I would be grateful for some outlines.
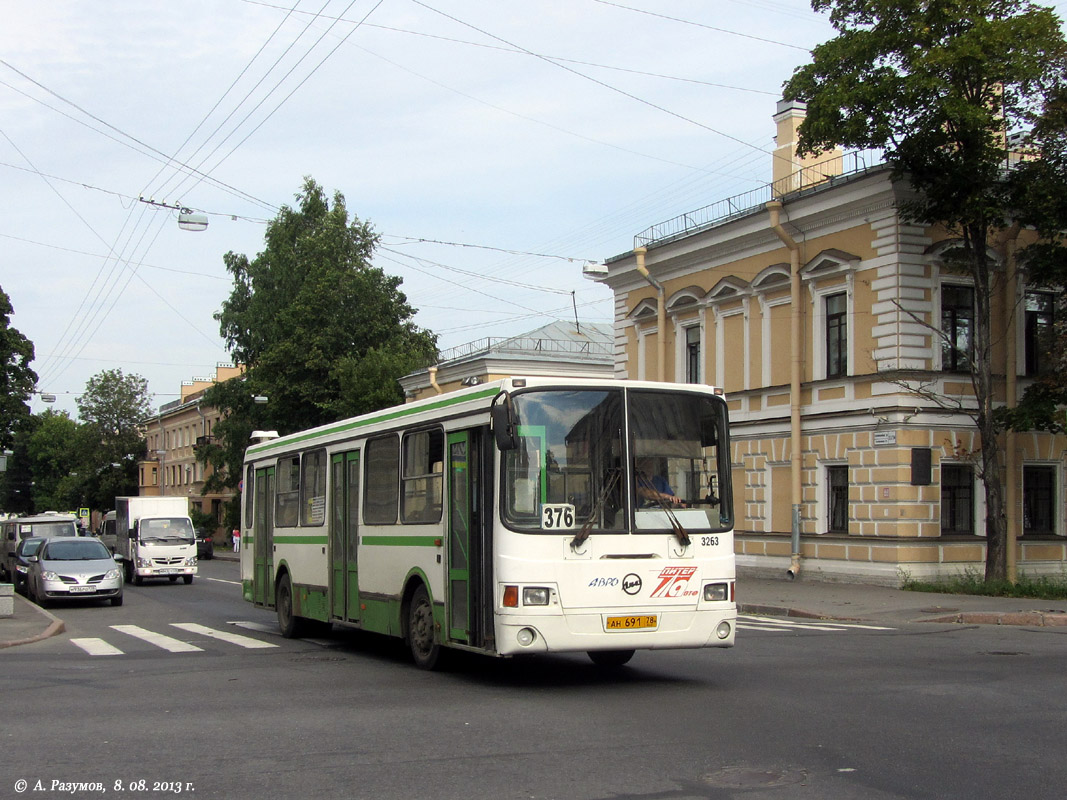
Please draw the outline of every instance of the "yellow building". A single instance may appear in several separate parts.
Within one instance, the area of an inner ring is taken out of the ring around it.
[[[980,443],[968,411],[975,403],[964,361],[974,321],[973,289],[969,280],[948,270],[941,257],[954,243],[945,231],[906,223],[899,209],[911,190],[876,159],[837,154],[816,165],[791,158],[804,104],[783,101],[778,108],[777,167],[767,187],[654,226],[635,237],[635,250],[608,260],[607,274],[596,278],[614,291],[616,377],[710,383],[724,388],[729,401],[733,434],[733,493],[739,565],[822,577],[896,584],[903,571],[917,579],[984,567],[984,492],[976,473]],[[1008,515],[1010,567],[1029,574],[1060,573],[1067,563],[1065,504],[1067,435],[1005,434]],[[1018,398],[1042,368],[1043,343],[1051,332],[1056,296],[1015,276],[1012,240],[990,243],[989,254],[997,265],[993,360],[1000,398]]]
[[[205,467],[196,460],[197,447],[211,440],[213,428],[222,416],[217,409],[202,403],[204,392],[216,383],[237,377],[245,371],[241,365],[219,364],[214,377],[197,377],[182,383],[180,397],[160,407],[159,413],[144,422],[143,434],[147,444],[147,457],[139,466],[139,494],[143,496],[187,496],[193,508],[211,515],[216,522],[215,534],[225,534],[222,525],[224,505],[233,498],[234,492],[204,493]]]

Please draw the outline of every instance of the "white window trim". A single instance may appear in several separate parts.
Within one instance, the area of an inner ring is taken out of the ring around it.
[[[854,274],[850,272],[846,275],[845,283],[819,288],[812,282],[808,287],[812,303],[812,360],[813,380],[827,380],[826,353],[826,329],[827,319],[825,305],[826,297],[842,293],[846,295],[847,336],[846,341],[846,375],[836,377],[831,380],[842,380],[855,373],[855,336],[856,332],[854,322]]]
[[[934,344],[932,357],[933,371],[938,372],[943,372],[943,360],[942,356],[944,337],[944,332],[941,327],[943,318],[942,293],[942,286],[965,287],[974,289],[973,280],[953,275],[941,275],[939,266],[935,276],[934,301],[933,340]],[[972,337],[974,333],[972,328]]]
[[[698,317],[676,322],[675,327],[676,354],[675,365],[676,382],[683,383],[688,382],[687,368],[688,364],[687,341],[687,334],[689,330],[695,328],[699,329],[699,338],[698,342],[699,354],[698,372],[695,383],[705,383],[706,370],[706,342],[705,323],[703,309]]]
[[[725,378],[725,320],[729,317],[741,315],[743,319],[742,325],[743,331],[743,391],[751,388],[750,369],[750,338],[748,334],[749,318],[749,297],[744,297],[740,307],[727,311],[717,310],[715,317],[716,345],[715,374],[715,386],[724,387],[726,383]]]
[[[1063,461],[1054,460],[1034,459],[1024,461],[1020,468],[1019,477],[1020,485],[1019,500],[1020,498],[1019,538],[1025,540],[1022,513],[1023,515],[1023,499],[1025,495],[1025,484],[1023,467],[1042,466],[1052,467],[1054,471],[1053,487],[1054,517],[1054,523],[1053,536],[1067,536],[1067,530],[1065,526],[1064,499],[1065,501]]]
[[[787,296],[771,300],[760,294],[759,298],[761,321],[761,386],[766,387],[772,385],[772,365],[771,361],[772,343],[771,309],[777,307],[791,304],[791,296]]]
[[[983,523],[985,516],[985,496],[984,485],[978,475],[978,469],[974,462],[965,460],[942,460],[938,466],[938,487],[940,496],[941,482],[941,469],[946,466],[967,466],[971,468],[973,497],[972,502],[972,510],[974,526],[973,535],[978,536],[984,536],[985,529]],[[940,498],[938,504],[938,522],[939,535],[944,535],[940,528]]]
[[[816,472],[816,498],[815,519],[816,523],[815,530],[816,534],[823,535],[830,533],[829,526],[829,493],[830,485],[828,473],[828,467],[844,466],[849,467],[848,459],[825,459],[818,461],[818,468]]]

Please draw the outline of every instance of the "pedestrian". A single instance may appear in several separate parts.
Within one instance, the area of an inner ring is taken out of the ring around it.
[[[239,529],[234,529],[232,532],[233,548],[233,552],[238,553],[240,550],[240,533]]]

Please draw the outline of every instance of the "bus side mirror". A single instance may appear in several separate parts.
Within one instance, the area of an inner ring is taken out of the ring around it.
[[[510,395],[502,391],[494,400],[490,410],[491,422],[497,448],[502,451],[506,451],[516,449],[518,445],[515,422]]]

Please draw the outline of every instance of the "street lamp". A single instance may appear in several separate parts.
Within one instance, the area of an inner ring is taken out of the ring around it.
[[[167,209],[178,211],[178,224],[180,229],[191,231],[204,231],[208,226],[208,218],[206,214],[198,213],[188,207],[159,201],[141,196],[138,201],[146,204]]]
[[[204,231],[208,226],[208,217],[204,214],[194,213],[191,209],[183,208],[180,212],[178,218],[179,229],[191,231]]]

